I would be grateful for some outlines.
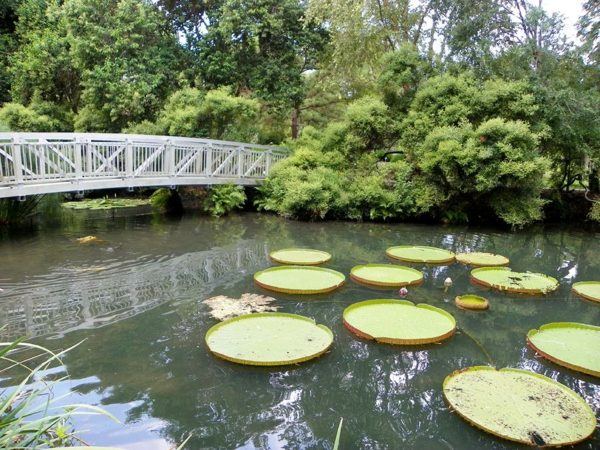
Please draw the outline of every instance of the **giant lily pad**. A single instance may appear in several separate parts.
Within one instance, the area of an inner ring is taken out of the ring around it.
[[[544,357],[560,365],[588,374],[600,377],[600,327],[580,323],[562,322],[543,324],[539,330],[535,329],[529,331],[527,337],[528,344],[538,353]]]
[[[269,256],[273,261],[284,264],[303,265],[318,265],[326,262],[331,259],[331,254],[319,250],[296,248],[291,248],[289,249],[283,249],[271,252]]]
[[[377,299],[359,302],[351,305],[344,310],[343,317],[344,325],[352,332],[366,339],[372,339],[378,342],[406,345],[424,344],[438,342],[450,337],[455,333],[456,321],[452,315],[441,309],[425,304],[416,305],[410,301],[389,299]]]
[[[491,253],[479,252],[472,252],[468,253],[460,253],[456,254],[456,258],[457,262],[467,265],[478,266],[484,266],[488,267],[495,266],[505,266],[509,264],[509,259],[501,255]]]
[[[600,302],[600,281],[585,281],[581,282],[574,283],[572,287],[573,291],[582,297],[589,300],[593,301]]]
[[[488,309],[489,305],[488,300],[483,297],[470,294],[455,297],[455,302],[457,306],[463,309],[476,310],[483,310]]]
[[[312,319],[294,314],[266,312],[239,316],[217,324],[210,328],[206,334],[205,339],[210,351],[221,358],[241,364],[265,366],[273,366],[299,363],[319,356],[328,350],[333,341],[333,335],[330,329],[323,325],[317,325]]]
[[[462,417],[472,424],[492,434],[510,440],[531,445],[548,447],[570,445],[585,440],[594,432],[596,425],[596,418],[593,411],[580,396],[565,386],[544,376],[523,370],[506,368],[498,370],[485,366],[476,366],[454,372],[446,377],[443,383],[444,396],[452,408]]]
[[[256,284],[266,289],[279,292],[295,294],[309,294],[324,293],[332,291],[344,284],[345,280],[345,276],[341,273],[330,269],[314,267],[298,266],[277,266],[255,273],[254,278]]]
[[[471,280],[476,283],[503,291],[525,294],[544,294],[556,290],[559,285],[558,281],[554,278],[543,274],[526,272],[514,272],[510,269],[505,267],[483,267],[471,270]]]
[[[419,271],[413,268],[390,264],[367,264],[354,266],[351,270],[350,276],[353,280],[370,285],[396,287],[420,284],[423,280],[423,274]]]
[[[453,252],[439,248],[424,246],[395,246],[387,249],[386,254],[391,258],[409,262],[417,263],[440,264],[452,263],[455,259],[455,255]]]

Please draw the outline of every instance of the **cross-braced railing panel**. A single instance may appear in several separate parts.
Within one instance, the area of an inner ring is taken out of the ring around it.
[[[241,184],[254,184],[268,175],[273,164],[287,156],[285,150],[275,147],[241,143],[201,139],[153,136],[68,133],[0,133],[0,198],[52,192],[123,187],[189,184],[208,184],[229,182]]]

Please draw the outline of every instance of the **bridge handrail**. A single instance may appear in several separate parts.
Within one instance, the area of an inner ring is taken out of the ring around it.
[[[268,175],[273,164],[287,156],[287,150],[282,147],[200,138],[127,134],[81,133],[45,133],[1,132],[0,137],[0,198],[41,193],[124,187],[193,184],[206,184],[232,182],[239,184],[254,184]]]

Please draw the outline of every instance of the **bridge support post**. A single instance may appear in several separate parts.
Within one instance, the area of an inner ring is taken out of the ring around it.
[[[238,147],[236,151],[237,153],[237,178],[242,178],[243,173],[242,168],[242,162],[243,152],[242,154],[243,149],[239,147]]]
[[[133,178],[133,148],[130,139],[126,139],[125,160],[125,173],[127,178]]]
[[[18,185],[23,183],[23,174],[22,155],[21,150],[22,146],[21,141],[19,137],[13,138],[13,143],[12,147],[13,151],[13,155],[14,173],[16,181]]]
[[[167,174],[171,177],[176,177],[175,170],[175,150],[171,140],[167,139],[165,145],[165,170]]]
[[[75,176],[76,180],[81,180],[82,176],[82,144],[78,137],[76,137],[74,143],[74,156],[75,172]]]

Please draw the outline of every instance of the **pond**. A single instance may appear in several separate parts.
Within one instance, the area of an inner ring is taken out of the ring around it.
[[[600,234],[542,226],[518,232],[466,227],[331,222],[308,223],[249,213],[218,219],[188,214],[177,220],[159,216],[97,215],[77,211],[59,227],[49,227],[32,234],[5,236],[0,241],[0,327],[3,340],[25,335],[34,342],[57,350],[82,342],[65,357],[63,366],[51,369],[53,378],[69,373],[70,379],[59,383],[56,394],[73,392],[66,402],[99,404],[119,418],[120,424],[100,415],[77,418],[76,426],[85,442],[131,449],[169,449],[192,433],[187,449],[331,449],[340,417],[344,418],[341,442],[342,449],[507,449],[521,447],[479,431],[448,410],[440,390],[445,375],[466,366],[490,364],[528,369],[551,377],[581,394],[600,417],[600,379],[562,368],[538,357],[524,343],[527,331],[548,322],[571,321],[600,325],[600,305],[573,296],[569,290],[574,281],[600,279]],[[410,288],[407,299],[440,307],[456,316],[459,331],[443,343],[412,348],[371,343],[351,335],[342,324],[342,310],[355,301],[377,298],[398,298],[397,289],[375,289],[348,281],[341,289],[327,295],[305,296],[270,293],[253,285],[253,273],[272,265],[267,254],[275,249],[299,246],[330,251],[334,258],[325,266],[347,274],[355,264],[387,262],[386,247],[405,244],[428,245],[458,251],[487,251],[509,256],[513,270],[547,273],[560,281],[560,289],[545,297],[521,297],[489,291],[471,284],[467,266],[411,266],[424,271],[424,285]],[[220,294],[238,298],[245,291],[274,296],[281,311],[309,316],[333,329],[334,344],[329,354],[297,366],[272,369],[237,365],[213,357],[204,346],[204,334],[215,322],[202,300]],[[454,296],[467,293],[485,295],[492,307],[485,312],[459,310],[454,304]],[[598,430],[591,439],[575,447],[581,449],[600,448]],[[99,240],[81,245],[76,239],[90,234]],[[454,285],[444,293],[445,277],[452,277]],[[3,386],[15,381],[4,378]]]

